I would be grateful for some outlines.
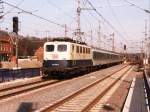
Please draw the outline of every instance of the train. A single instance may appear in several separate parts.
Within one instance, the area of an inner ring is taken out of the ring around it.
[[[90,69],[98,68],[102,66],[112,64],[121,63],[123,58],[121,54],[119,53],[109,51],[96,48],[89,46],[86,43],[73,40],[69,38],[65,39],[67,38],[62,39],[58,38],[60,39],[53,39],[53,40],[49,42],[45,42],[44,47],[44,56],[42,73],[42,77],[44,78],[50,76],[56,76],[61,77],[64,75],[68,75],[68,72],[73,73],[75,72],[86,71]]]

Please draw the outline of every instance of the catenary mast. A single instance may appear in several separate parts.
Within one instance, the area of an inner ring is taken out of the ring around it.
[[[77,11],[77,28],[75,34],[76,38],[78,41],[82,41],[82,38],[83,32],[81,32],[81,28],[80,17],[81,13],[80,0],[77,0],[77,6],[78,4]]]

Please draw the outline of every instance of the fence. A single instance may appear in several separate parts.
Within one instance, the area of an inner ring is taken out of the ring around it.
[[[0,82],[4,82],[13,80],[17,79],[26,78],[33,77],[41,75],[40,74],[41,69],[39,68],[27,68],[25,69],[15,69],[17,70],[9,69],[0,69]]]

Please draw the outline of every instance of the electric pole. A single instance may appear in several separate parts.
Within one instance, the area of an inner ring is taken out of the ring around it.
[[[48,30],[44,32],[46,32],[46,41],[48,42],[49,41],[48,37],[49,39],[49,31]]]
[[[65,37],[67,37],[67,32],[68,32],[66,23],[65,26]]]
[[[91,45],[93,48],[93,31],[91,29],[90,33],[91,39]]]
[[[1,15],[5,12],[3,12],[4,8],[2,0],[0,0],[0,19],[2,19],[3,15]]]
[[[115,51],[115,44],[114,33],[113,33],[109,36],[112,36],[112,51],[116,52]]]
[[[147,20],[145,20],[145,33],[144,31],[145,35],[145,38],[147,38]]]
[[[149,62],[150,58],[149,60],[150,57],[150,53],[149,49],[150,45],[150,13],[149,16],[149,31],[148,40],[147,44],[148,42],[147,49],[147,56]],[[150,0],[149,1],[149,11],[150,9]],[[148,62],[148,64],[149,64],[149,63]]]
[[[77,30],[76,28],[75,36],[76,36],[78,41],[82,42],[82,35],[85,33],[81,32],[80,16],[81,13],[80,0],[77,0],[77,6],[78,4],[77,11]]]
[[[77,38],[77,40],[82,42],[83,41],[82,36],[83,34],[84,36],[84,32],[81,32],[81,23],[80,18],[82,9],[83,10],[97,10],[93,8],[81,8],[80,4],[80,0],[77,0],[77,28],[75,33],[74,33]]]
[[[98,32],[99,45],[99,48],[101,48],[101,27],[100,22],[99,20]]]
[[[150,37],[150,14],[148,14],[149,21],[148,19],[149,23],[149,27],[148,32],[148,37]],[[150,0],[149,1],[149,11],[150,9]]]
[[[78,0],[78,4],[77,13],[77,30],[78,34],[77,34],[79,41],[82,41],[81,36],[81,32],[80,19],[81,8],[80,5],[80,0]]]
[[[141,44],[142,44],[141,49],[141,58],[144,59],[144,48],[143,47],[144,41],[142,41]]]
[[[145,39],[147,39],[147,20],[145,20],[145,33],[144,31],[145,35],[144,33]],[[147,58],[147,42],[145,42],[145,49],[146,47],[145,52],[145,58]]]
[[[0,0],[0,22],[3,22],[3,18],[4,14],[3,16],[4,10],[3,2]],[[1,30],[1,25],[0,28]]]

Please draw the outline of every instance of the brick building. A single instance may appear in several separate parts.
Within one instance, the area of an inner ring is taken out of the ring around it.
[[[3,61],[9,61],[11,57],[13,54],[13,47],[12,40],[7,32],[0,30],[0,62]]]

